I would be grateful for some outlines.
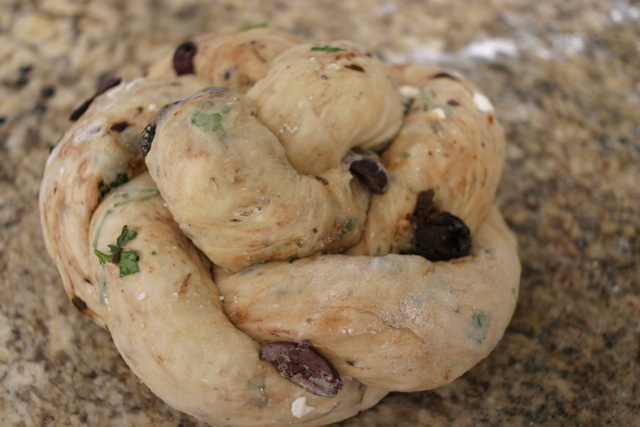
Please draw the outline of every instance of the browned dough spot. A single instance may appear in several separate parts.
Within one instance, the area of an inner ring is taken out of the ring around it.
[[[455,81],[459,80],[458,78],[451,74],[446,72],[439,72],[434,75],[433,76],[432,78],[436,79],[443,78],[450,79]]]
[[[128,127],[131,125],[127,122],[125,121],[121,121],[123,122],[120,122],[113,124],[110,128],[111,131],[114,131],[119,133],[123,131]]]
[[[85,312],[86,311],[88,307],[86,303],[79,297],[78,296],[74,296],[72,299],[72,302],[75,307],[81,312]]]
[[[329,182],[327,178],[319,176],[314,176],[315,178],[316,179],[321,182],[321,183],[325,185],[329,185]]]
[[[350,65],[345,65],[345,68],[356,71],[361,72],[365,72],[364,68],[361,66],[357,64],[348,64]]]

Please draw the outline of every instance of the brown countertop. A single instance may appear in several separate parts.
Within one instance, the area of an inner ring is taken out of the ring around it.
[[[511,0],[493,0],[485,2],[396,0],[359,2],[350,0],[307,2],[263,1],[126,1],[4,0],[0,6],[0,415],[5,426],[60,425],[191,426],[199,423],[161,403],[128,369],[111,342],[107,332],[79,314],[68,300],[42,242],[37,207],[38,186],[49,150],[68,126],[67,116],[107,74],[130,79],[141,75],[146,65],[192,35],[266,21],[270,25],[316,41],[347,38],[372,46],[389,61],[425,61],[459,69],[491,97],[510,142],[507,163],[497,201],[518,236],[523,267],[519,305],[504,338],[492,355],[455,382],[438,390],[409,394],[391,394],[374,408],[340,426],[490,425],[634,425],[640,418],[640,234],[640,3],[630,0],[564,2]]]

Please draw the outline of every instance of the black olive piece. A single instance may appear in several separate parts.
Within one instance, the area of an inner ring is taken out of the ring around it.
[[[183,43],[177,47],[174,53],[173,60],[173,65],[175,72],[176,70],[177,75],[194,74],[195,70],[193,62],[193,59],[197,52],[197,45],[192,41],[188,41]]]
[[[260,359],[271,363],[283,377],[316,395],[329,398],[335,397],[342,388],[343,383],[338,373],[328,360],[311,348],[310,342],[305,340],[299,343],[293,342],[274,342],[263,345],[259,355]]]
[[[349,167],[350,172],[356,176],[375,194],[381,194],[385,192],[388,186],[388,176],[386,170],[376,155],[363,150],[353,149],[353,155],[355,160],[352,160]]]
[[[145,127],[142,133],[141,138],[141,149],[143,157],[146,157],[150,150],[152,145],[153,140],[155,136],[156,126],[153,122]]]
[[[419,193],[412,221],[415,227],[414,244],[414,253],[432,261],[443,261],[462,257],[470,254],[472,244],[470,231],[464,222],[458,217],[448,212],[438,211],[433,202],[434,190]]]
[[[82,104],[73,111],[69,117],[69,121],[75,121],[79,119],[87,110],[92,103],[97,97],[105,92],[121,83],[121,78],[117,78],[111,77],[102,82],[98,87],[93,95],[82,103]]]

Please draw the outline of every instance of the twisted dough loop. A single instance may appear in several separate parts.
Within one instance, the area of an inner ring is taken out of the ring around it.
[[[248,91],[247,96],[256,101],[259,117],[280,140],[292,165],[302,174],[316,174],[336,166],[353,146],[368,149],[377,149],[393,138],[402,124],[402,111],[401,100],[394,81],[390,78],[381,61],[352,43],[342,41],[333,43],[330,51],[314,50],[314,45],[304,44],[290,49],[275,59],[267,75]]]
[[[461,77],[422,65],[388,67],[410,103],[408,113],[400,132],[382,156],[383,163],[389,173],[389,190],[384,194],[373,197],[364,234],[358,245],[348,251],[354,255],[380,255],[402,252],[410,248],[411,228],[406,218],[415,210],[417,194],[434,189],[436,206],[461,218],[473,233],[486,217],[492,205],[502,172],[505,155],[505,142],[502,130],[496,121],[492,105],[471,83]]]
[[[328,251],[350,247],[358,241],[363,228],[370,195],[353,177],[345,164],[315,176],[301,175],[288,163],[284,148],[275,136],[259,121],[249,99],[218,88],[206,88],[184,101],[174,104],[158,115],[155,126],[155,136],[145,161],[176,220],[186,234],[216,265],[237,271],[261,262],[306,257],[322,250]]]
[[[121,84],[95,100],[79,121],[73,124],[56,146],[48,160],[39,196],[40,212],[44,241],[61,277],[68,296],[80,310],[102,326],[104,308],[100,302],[98,289],[90,279],[89,258],[93,255],[87,249],[89,221],[101,198],[99,182],[107,184],[115,181],[118,175],[135,176],[146,168],[139,147],[140,134],[147,123],[153,119],[160,107],[175,100],[190,95],[205,83],[191,75],[177,79],[164,77],[152,79],[139,79],[127,84]]]
[[[260,342],[277,340],[294,341],[308,339],[327,356],[342,375],[356,378],[364,384],[395,391],[417,391],[434,388],[452,381],[488,355],[501,337],[511,316],[517,293],[519,270],[516,252],[516,242],[495,207],[476,233],[473,254],[457,261],[432,263],[420,256],[394,255],[375,257],[335,255],[304,259],[291,263],[272,263],[256,266],[241,273],[216,277],[216,281],[225,299],[225,311],[236,326]]]
[[[244,93],[252,87],[258,81],[264,78],[270,67],[271,61],[281,53],[300,43],[299,39],[289,34],[267,28],[262,28],[234,33],[210,33],[195,38],[189,55],[193,55],[190,67],[192,72],[207,79],[208,85],[228,88]],[[148,77],[165,76],[174,76],[179,73],[175,67],[175,55],[167,57],[151,66],[148,72]]]
[[[100,204],[93,217],[90,233],[96,249],[104,248],[116,240],[123,223],[139,232],[132,244],[139,254],[140,272],[124,278],[120,277],[117,268],[105,268],[96,257],[90,258],[94,281],[104,285],[109,309],[105,311],[105,319],[119,352],[138,377],[156,394],[172,406],[210,423],[224,425],[283,425],[299,421],[291,412],[291,403],[302,397],[314,410],[305,421],[304,425],[319,425],[341,420],[373,405],[386,394],[387,390],[365,387],[356,381],[344,378],[345,383],[337,399],[327,399],[316,396],[285,380],[269,365],[258,358],[259,344],[233,326],[223,312],[219,291],[210,276],[208,263],[185,236],[174,221],[148,174],[144,174],[120,187]]]
[[[488,100],[464,78],[423,66],[386,66],[349,41],[314,46],[278,31],[260,29],[232,34],[204,35],[179,47],[178,51],[152,67],[147,78],[118,86],[97,97],[54,150],[47,165],[40,198],[42,226],[47,247],[77,308],[108,328],[126,363],[158,396],[176,408],[214,425],[322,425],[347,418],[377,403],[390,391],[414,391],[438,387],[460,376],[492,351],[504,332],[515,307],[520,270],[516,241],[493,202],[504,160],[504,138]],[[416,255],[398,255],[414,247],[416,197],[433,189],[435,206],[462,219],[472,232],[472,254],[456,260],[432,262]],[[273,367],[259,358],[260,345],[277,341],[308,342],[334,366],[342,377],[342,388],[333,399],[320,397],[281,377]],[[387,192],[373,195],[350,171],[353,147],[378,150],[389,179]],[[123,251],[134,254],[140,271],[123,275],[117,264]],[[104,263],[92,253],[109,249],[118,251],[118,260]],[[136,232],[120,248],[123,225]],[[144,164],[138,138],[146,125]]]

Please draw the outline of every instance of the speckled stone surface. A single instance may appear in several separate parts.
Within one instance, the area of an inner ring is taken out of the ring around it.
[[[373,409],[340,424],[346,426],[525,426],[534,425],[631,426],[640,423],[640,159],[640,2],[631,0],[534,1],[514,0],[351,1],[220,1],[154,0],[138,1],[1,0],[0,11],[0,418],[2,426],[195,426],[199,423],[161,403],[129,370],[116,351],[107,332],[79,314],[67,298],[42,242],[37,209],[37,193],[48,151],[68,125],[67,116],[105,76],[118,75],[128,80],[142,74],[146,65],[192,35],[223,28],[233,29],[260,21],[314,40],[349,38],[372,47],[389,61],[424,61],[461,70],[491,97],[509,139],[508,159],[498,201],[519,239],[523,269],[519,306],[505,336],[492,355],[455,382],[437,390],[411,394],[391,394]]]

